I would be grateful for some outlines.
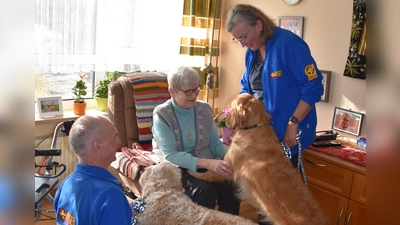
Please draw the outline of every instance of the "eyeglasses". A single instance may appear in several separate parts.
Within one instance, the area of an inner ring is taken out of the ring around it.
[[[233,38],[232,41],[235,43],[241,43],[245,42],[247,38],[249,33],[250,33],[251,29],[255,26],[252,25],[249,30],[248,30],[244,36],[238,39]]]
[[[183,92],[184,92],[186,96],[189,96],[193,94],[193,93],[198,94],[200,91],[200,87],[198,87],[194,89],[184,90],[178,89]]]

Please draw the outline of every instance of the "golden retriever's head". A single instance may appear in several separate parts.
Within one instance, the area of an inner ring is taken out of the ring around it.
[[[232,102],[229,108],[230,110],[230,115],[226,118],[226,123],[228,127],[234,130],[243,129],[243,128],[263,123],[270,121],[271,117],[265,110],[263,104],[251,95],[246,93],[243,93],[237,96]]]
[[[139,183],[141,187],[141,196],[147,196],[151,193],[168,189],[172,189],[184,192],[181,181],[181,170],[175,165],[169,162],[165,161],[155,165],[147,167],[141,175],[140,180],[139,178]]]

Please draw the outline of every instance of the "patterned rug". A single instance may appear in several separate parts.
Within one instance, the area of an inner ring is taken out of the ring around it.
[[[309,146],[308,148],[313,150],[327,154],[331,156],[336,157],[355,164],[364,167],[366,167],[366,151],[364,150],[360,150],[353,147],[342,146],[328,147],[319,147]]]

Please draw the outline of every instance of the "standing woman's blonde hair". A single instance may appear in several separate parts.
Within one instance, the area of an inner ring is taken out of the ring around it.
[[[230,10],[225,24],[226,30],[230,33],[235,26],[239,23],[244,23],[252,26],[256,25],[256,20],[261,20],[263,28],[260,34],[260,42],[263,46],[267,40],[272,38],[274,33],[274,29],[276,25],[273,21],[260,10],[250,5],[242,4],[237,4],[234,8]]]

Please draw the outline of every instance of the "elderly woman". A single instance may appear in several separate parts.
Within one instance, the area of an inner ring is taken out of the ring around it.
[[[168,161],[178,166],[182,169],[182,184],[187,195],[195,202],[200,205],[213,209],[218,201],[219,211],[225,212],[236,215],[239,213],[240,201],[235,197],[233,184],[227,181],[219,182],[209,182],[197,179],[189,175],[187,170],[198,172],[211,170],[222,175],[227,176],[232,173],[231,167],[228,163],[221,160],[225,155],[227,151],[226,147],[221,141],[214,123],[210,105],[204,102],[196,100],[200,91],[199,84],[199,75],[194,69],[182,66],[173,71],[168,74],[168,89],[171,96],[171,99],[155,108],[153,114],[153,122],[152,131],[154,136],[153,143],[153,151],[161,155]]]

